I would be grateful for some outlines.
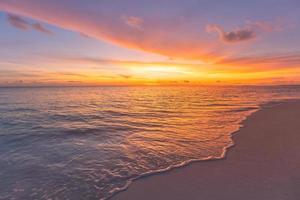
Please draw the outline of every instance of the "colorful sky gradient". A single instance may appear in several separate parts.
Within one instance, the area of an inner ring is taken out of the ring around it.
[[[231,0],[98,0],[0,0],[0,86],[53,85],[134,85],[181,84],[185,85],[202,84],[300,84],[300,0],[253,0],[249,1]]]

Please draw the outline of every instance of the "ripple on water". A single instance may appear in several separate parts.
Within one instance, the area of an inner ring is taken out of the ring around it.
[[[1,199],[104,199],[122,189],[126,188],[131,181],[143,176],[181,166],[193,161],[222,158],[226,148],[232,145],[231,134],[240,127],[240,122],[247,116],[258,108],[260,104],[273,100],[299,97],[300,91],[299,87],[177,87],[108,87],[64,88],[54,88],[0,89],[0,175]]]

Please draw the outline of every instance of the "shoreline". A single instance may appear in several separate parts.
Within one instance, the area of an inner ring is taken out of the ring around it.
[[[242,138],[238,138],[248,129],[255,129],[255,127],[249,126],[249,122],[256,121],[257,115],[265,115],[271,112],[277,112],[283,109],[282,107],[288,107],[290,106],[299,107],[299,111],[294,111],[298,109],[288,109],[287,114],[291,112],[296,113],[300,120],[300,100],[294,99],[280,101],[270,102],[260,105],[258,109],[251,113],[251,114],[241,121],[239,129],[231,133],[233,144],[224,148],[224,155],[219,158],[209,158],[202,160],[193,160],[187,161],[178,166],[173,166],[170,168],[157,172],[152,172],[148,174],[144,174],[128,183],[126,187],[115,193],[107,199],[125,200],[152,199],[162,199],[166,200],[171,199],[197,199],[205,198],[206,200],[213,199],[219,199],[212,196],[205,196],[199,191],[195,193],[195,186],[190,188],[180,182],[186,180],[182,174],[186,173],[192,174],[194,178],[188,177],[194,179],[201,178],[201,176],[208,172],[215,172],[216,169],[207,169],[206,165],[217,165],[211,168],[218,168],[222,169],[221,162],[229,163],[227,160],[231,158],[232,152],[238,151],[239,144],[239,140],[245,140]],[[166,189],[170,186],[181,187],[184,189],[180,189],[180,194],[174,190],[170,191]],[[299,177],[299,182],[296,187],[300,189],[300,170],[297,170],[297,180]],[[228,199],[239,199],[241,198],[245,199],[249,198],[245,194],[238,198],[228,197]],[[190,168],[206,168],[207,172],[203,172],[199,169],[196,171]],[[203,180],[199,187],[206,183]],[[215,189],[212,188],[208,188],[210,192]],[[161,180],[165,180],[166,178],[167,180],[162,184]],[[295,198],[285,198],[289,199],[296,200],[296,196]],[[286,200],[283,198],[278,198],[278,200]],[[219,191],[220,195],[225,191]],[[300,142],[300,136],[297,136],[299,140]],[[222,175],[221,177],[218,179],[222,179]],[[248,199],[254,199],[252,197]],[[300,160],[298,164],[300,165]],[[181,198],[177,197],[181,196]]]

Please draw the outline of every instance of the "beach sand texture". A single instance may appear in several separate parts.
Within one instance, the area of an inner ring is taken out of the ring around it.
[[[300,200],[300,101],[296,102],[288,102],[275,105],[268,104],[258,111],[247,118],[243,123],[243,127],[233,135],[235,146],[229,149],[225,158],[220,160],[197,162],[187,166],[137,180],[125,191],[121,192],[113,197],[114,200],[222,200]]]

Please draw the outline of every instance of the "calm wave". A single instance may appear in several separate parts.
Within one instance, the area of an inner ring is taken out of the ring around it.
[[[0,199],[105,199],[121,189],[125,188],[133,180],[145,174],[161,171],[185,164],[193,160],[202,160],[222,157],[226,148],[232,145],[231,134],[240,127],[240,122],[252,112],[258,109],[260,104],[267,102],[300,97],[300,87],[240,87],[87,87],[27,88],[0,88],[0,95]]]

